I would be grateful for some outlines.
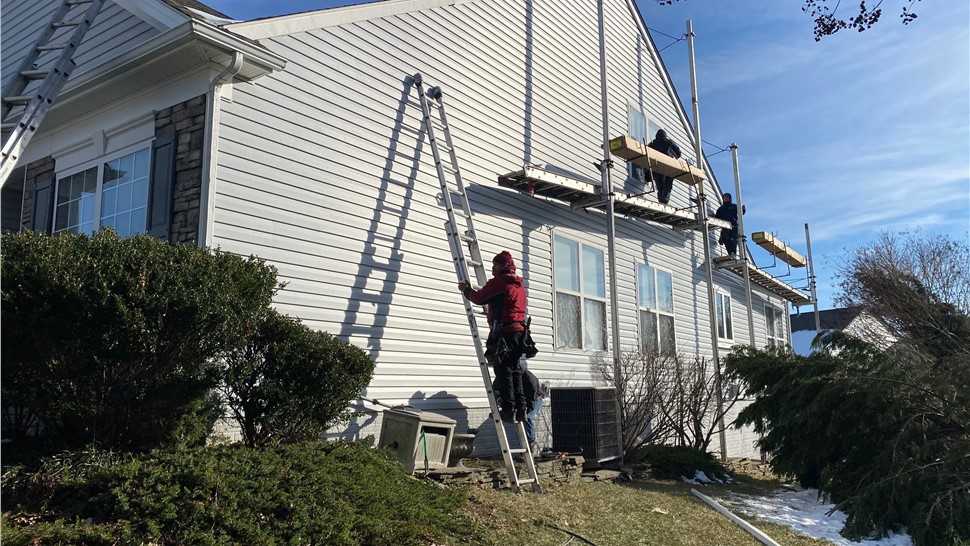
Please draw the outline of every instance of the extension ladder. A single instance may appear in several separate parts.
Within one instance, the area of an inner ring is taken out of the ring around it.
[[[15,167],[20,156],[37,130],[76,65],[72,58],[77,48],[103,6],[105,0],[63,0],[33,47],[27,54],[17,71],[11,78],[2,94],[2,114],[0,118],[0,132],[4,135],[0,161],[0,183],[4,182]],[[82,15],[75,7],[87,5]]]
[[[425,91],[421,74],[415,74],[412,81],[417,88],[422,108],[423,119],[428,136],[447,214],[446,230],[458,280],[472,283],[477,290],[488,281],[473,223],[470,205],[461,176],[448,124],[440,86],[432,87]],[[483,340],[478,329],[475,308],[467,298],[463,298],[466,313],[491,411],[491,418],[495,426],[511,488],[515,492],[519,492],[523,485],[531,484],[534,492],[540,491],[535,464],[522,421],[516,423],[520,449],[511,449],[500,415],[493,388]],[[445,138],[444,146],[450,162],[447,167],[442,162],[438,141],[435,136],[436,125],[432,117],[432,104],[436,107],[438,114],[437,124],[441,129]],[[521,453],[529,478],[520,478],[513,457]],[[465,219],[464,229],[460,229],[457,222],[458,215]],[[475,283],[469,278],[468,269],[470,265],[474,269]],[[460,199],[460,211],[455,211],[454,198]],[[469,251],[466,257],[465,248]],[[452,179],[449,183],[449,173]]]

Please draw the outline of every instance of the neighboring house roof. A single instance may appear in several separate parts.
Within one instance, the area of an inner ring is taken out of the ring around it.
[[[819,311],[820,326],[822,331],[833,330],[844,330],[862,311],[862,307],[850,307],[848,308],[839,308]],[[814,313],[810,312],[806,312],[791,316],[791,328],[792,332],[811,330],[815,331],[815,320]]]
[[[197,20],[204,20],[199,12],[211,15],[218,18],[227,19],[231,18],[227,15],[222,13],[206,5],[194,0],[163,0],[163,2],[185,14]]]

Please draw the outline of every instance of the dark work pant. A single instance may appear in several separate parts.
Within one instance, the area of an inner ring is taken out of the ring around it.
[[[736,254],[738,239],[738,228],[736,227],[732,229],[722,229],[719,240],[725,247],[729,255],[730,254]]]
[[[499,360],[494,367],[495,375],[496,396],[502,400],[502,409],[510,409],[514,407],[526,407],[526,401],[522,384],[523,371],[519,361],[521,354],[520,349],[524,332],[520,331],[501,334],[506,343],[511,350]]]
[[[657,189],[657,198],[659,202],[665,204],[669,202],[670,194],[672,190],[673,182],[673,178],[664,175],[654,174],[654,178]]]

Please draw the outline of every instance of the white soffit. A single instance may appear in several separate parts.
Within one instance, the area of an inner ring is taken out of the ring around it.
[[[269,18],[226,25],[224,28],[240,35],[256,40],[363,21],[373,19],[397,15],[410,12],[456,4],[455,0],[384,0],[380,1]]]
[[[186,22],[189,17],[163,2],[155,0],[148,1],[144,0],[112,0],[118,5],[157,29],[161,31],[168,30]]]

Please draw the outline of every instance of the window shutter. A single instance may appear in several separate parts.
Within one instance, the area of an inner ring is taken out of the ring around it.
[[[53,176],[42,182],[38,182],[34,190],[33,208],[30,228],[36,231],[47,233],[51,233],[52,227],[53,189],[54,189]]]
[[[173,202],[173,194],[175,178],[175,163],[176,137],[173,135],[156,137],[152,150],[152,159],[149,206],[148,233],[163,240],[169,241]]]

